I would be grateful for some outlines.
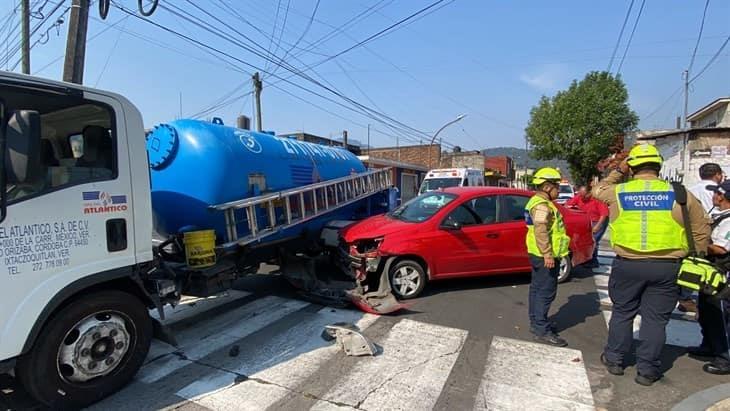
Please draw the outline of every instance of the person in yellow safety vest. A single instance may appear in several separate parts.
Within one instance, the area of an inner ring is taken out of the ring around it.
[[[690,230],[697,250],[706,250],[709,243],[710,233],[709,219],[701,204],[691,192],[687,192],[687,204],[690,226],[684,228],[681,207],[675,200],[675,194],[671,184],[658,178],[663,159],[654,145],[642,144],[632,148],[627,158],[593,189],[593,196],[609,206],[609,223],[611,245],[616,254],[609,279],[609,296],[613,304],[607,342],[600,360],[612,375],[624,375],[623,361],[632,344],[634,319],[640,311],[642,318],[639,334],[640,343],[636,351],[637,365],[636,383],[648,387],[661,378],[660,354],[666,339],[666,326],[679,298],[679,288],[676,282],[681,260],[689,254],[685,229]],[[622,183],[630,174],[631,178]]]
[[[548,319],[549,308],[556,297],[560,260],[568,255],[570,240],[567,234],[561,214],[553,203],[558,196],[559,185],[561,178],[559,171],[553,168],[542,168],[535,173],[532,182],[537,188],[537,192],[528,202],[525,207],[525,220],[528,229],[526,239],[526,243],[532,270],[532,275],[529,292],[529,309],[530,329],[537,341],[556,346],[566,346],[567,342],[556,333]]]

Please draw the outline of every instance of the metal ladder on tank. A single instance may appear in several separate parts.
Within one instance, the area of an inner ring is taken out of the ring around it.
[[[236,245],[242,246],[256,242],[289,228],[309,221],[385,190],[391,186],[391,168],[384,168],[290,189],[212,206],[210,209],[224,213],[226,230],[226,242],[221,247],[226,248]],[[239,238],[237,226],[246,222],[249,230],[247,235]],[[243,210],[245,217],[239,220],[235,214],[241,214],[239,210]],[[259,210],[263,210],[264,218],[259,218]]]

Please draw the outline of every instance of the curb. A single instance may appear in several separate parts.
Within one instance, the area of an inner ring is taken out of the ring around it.
[[[730,383],[718,385],[713,387],[693,394],[674,406],[671,411],[688,411],[705,410],[725,400],[730,398]]]

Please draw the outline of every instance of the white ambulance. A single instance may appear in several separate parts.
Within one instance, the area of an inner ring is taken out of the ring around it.
[[[467,168],[452,168],[448,169],[436,169],[429,171],[423,181],[419,190],[419,195],[429,191],[433,191],[442,188],[472,186],[485,186],[483,172],[477,169]]]

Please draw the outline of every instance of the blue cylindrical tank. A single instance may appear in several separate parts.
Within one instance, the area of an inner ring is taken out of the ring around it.
[[[156,126],[147,137],[147,148],[151,172],[152,204],[155,228],[158,233],[166,236],[190,229],[214,228],[219,239],[223,239],[225,231],[223,214],[209,211],[209,206],[247,198],[268,192],[284,190],[365,171],[365,167],[355,155],[341,148],[314,144],[197,120],[182,119]]]

